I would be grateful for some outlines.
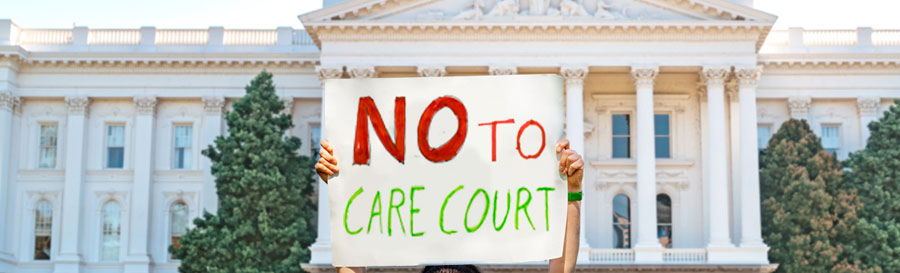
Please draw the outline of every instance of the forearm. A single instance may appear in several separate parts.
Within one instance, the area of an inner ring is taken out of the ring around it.
[[[338,267],[337,269],[337,273],[364,273],[366,272],[366,268],[364,267]]]
[[[552,273],[570,273],[574,272],[575,266],[577,260],[579,244],[580,220],[581,201],[569,201],[567,205],[566,228],[564,239],[564,246],[562,256],[550,261],[549,272]]]

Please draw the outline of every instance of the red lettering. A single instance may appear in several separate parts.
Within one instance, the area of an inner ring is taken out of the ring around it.
[[[518,132],[517,141],[517,149],[520,155],[525,159],[533,159],[538,157],[542,152],[545,147],[546,141],[546,137],[544,129],[537,121],[533,120],[529,120],[523,124],[520,128]],[[531,125],[536,125],[540,130],[542,135],[541,140],[541,146],[539,150],[535,154],[526,156],[521,149],[521,145],[520,140],[523,133],[526,128]]]
[[[404,163],[405,147],[405,97],[396,97],[394,110],[394,135],[397,142],[392,142],[386,128],[383,120],[372,98],[370,97],[363,97],[359,100],[354,150],[354,160],[353,164],[368,164],[370,157],[368,126],[367,120],[371,119],[371,122],[377,136],[387,151],[401,163]]]
[[[514,123],[514,119],[508,119],[506,120],[502,120],[494,121],[486,123],[482,123],[478,124],[479,126],[490,125],[491,127],[492,133],[491,137],[492,151],[492,162],[496,162],[496,130],[497,124],[510,123]]]
[[[467,112],[464,105],[458,99],[448,96],[443,96],[432,101],[423,112],[418,125],[418,146],[420,151],[424,157],[433,162],[441,162],[450,160],[457,154],[465,139],[467,131]],[[458,120],[458,125],[456,133],[452,137],[452,138],[438,148],[431,148],[428,142],[428,134],[432,119],[438,110],[445,107],[450,108]]]

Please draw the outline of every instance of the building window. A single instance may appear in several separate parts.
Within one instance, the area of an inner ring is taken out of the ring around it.
[[[51,254],[52,213],[52,205],[47,201],[40,201],[35,208],[35,223],[34,234],[35,238],[34,243],[34,260],[50,260]]]
[[[192,126],[188,125],[175,126],[174,137],[173,169],[191,169],[191,157],[192,135]]]
[[[320,125],[310,125],[310,139],[311,155],[317,162],[319,156],[318,152],[319,150],[321,139],[321,129]]]
[[[670,151],[671,153],[670,145],[670,141],[671,137],[670,132],[670,120],[668,114],[655,114],[654,117],[655,143],[655,158],[670,158]]]
[[[822,126],[822,144],[826,151],[834,155],[837,157],[839,151],[840,145],[840,126],[834,125]]]
[[[55,124],[40,124],[40,151],[38,168],[55,168],[57,151],[58,126]]]
[[[630,226],[630,200],[628,196],[624,194],[617,194],[613,200],[613,223],[615,248],[631,248]]]
[[[665,194],[660,194],[656,196],[657,202],[657,209],[658,239],[661,246],[665,248],[672,248],[672,203],[670,197]]]
[[[101,259],[104,261],[118,261],[119,259],[121,219],[121,212],[120,205],[114,201],[110,201],[105,204],[102,209],[102,222],[101,255]]]
[[[758,149],[760,153],[763,153],[767,147],[769,141],[771,137],[771,126],[767,125],[759,125],[758,128],[757,132],[758,136]]]
[[[630,158],[630,119],[628,114],[614,114],[612,117],[612,158]]]
[[[186,233],[188,225],[188,207],[183,201],[179,201],[171,205],[170,210],[170,234],[171,244],[175,249],[180,248],[180,238]],[[174,259],[174,256],[170,256],[170,258]]]
[[[124,135],[125,129],[124,125],[109,125],[107,128],[107,145],[106,164],[106,168],[123,168],[124,164]]]

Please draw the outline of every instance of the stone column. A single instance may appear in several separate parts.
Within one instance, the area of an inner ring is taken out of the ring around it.
[[[859,112],[860,124],[861,131],[860,137],[861,137],[859,150],[865,148],[868,139],[870,135],[870,131],[868,127],[868,124],[878,119],[879,110],[880,104],[880,97],[859,97],[857,100],[857,104]]]
[[[583,98],[583,92],[584,80],[589,72],[587,66],[570,66],[568,67],[561,67],[560,73],[565,79],[566,105],[566,125],[565,129],[566,137],[570,142],[570,148],[584,156],[584,121]],[[587,242],[585,235],[587,233],[586,222],[586,208],[583,201],[580,211],[580,224],[579,241],[580,243],[579,248],[578,259],[584,261],[589,260],[589,252],[590,248]],[[589,192],[584,190],[588,185],[582,185],[583,192]]]
[[[642,263],[659,263],[663,262],[662,248],[658,241],[657,234],[656,180],[655,152],[654,109],[653,92],[655,79],[658,74],[658,67],[632,67],[631,72],[636,90],[636,142],[637,200],[637,242],[634,246],[635,252],[635,262]]]
[[[223,96],[205,96],[201,99],[204,106],[205,113],[203,121],[203,140],[200,148],[204,149],[210,145],[213,145],[216,138],[222,134],[223,120],[222,116],[225,100]],[[211,162],[207,156],[200,156],[200,168],[203,172],[202,189],[201,197],[202,203],[202,210],[213,214],[217,214],[218,202],[215,179],[211,172]]]
[[[133,98],[136,109],[134,139],[135,139],[134,152],[133,181],[131,195],[130,235],[129,248],[124,267],[124,272],[149,272],[149,250],[148,246],[149,238],[150,218],[152,203],[150,198],[152,180],[154,149],[155,113],[157,102],[156,96],[141,96]]]
[[[292,96],[283,96],[285,97],[280,97],[279,99],[282,103],[284,106],[284,110],[283,108],[282,113],[289,115],[292,115],[292,119],[293,117],[293,113],[294,97]],[[294,134],[292,134],[293,127],[285,131],[284,134],[285,137],[290,137]]]
[[[793,96],[788,98],[788,105],[790,110],[790,114],[792,119],[803,120],[803,119],[808,120],[808,111],[811,104],[811,97],[805,96]]]
[[[0,258],[6,258],[3,260],[13,260],[9,253],[9,247],[6,242],[7,236],[6,228],[9,222],[7,217],[11,216],[7,211],[7,204],[11,195],[8,192],[11,174],[10,162],[12,155],[12,146],[13,114],[19,103],[19,98],[15,96],[9,91],[0,91]]]
[[[723,249],[733,248],[729,232],[729,209],[727,163],[726,127],[724,98],[724,83],[730,71],[730,67],[703,67],[701,77],[706,84],[707,90],[708,134],[709,149],[705,159],[709,161],[709,181],[706,193],[709,199],[710,212],[709,227],[708,260],[711,263],[727,261],[730,257]]]
[[[740,210],[741,226],[740,248],[752,252],[740,255],[751,262],[768,263],[767,256],[768,248],[762,240],[761,233],[760,192],[759,180],[757,120],[756,90],[761,73],[762,67],[757,66],[753,67],[736,67],[735,76],[738,80],[738,87],[740,110],[740,168],[741,178],[740,182],[741,202]]]
[[[330,265],[332,262],[330,244],[330,212],[327,185],[320,179],[318,179],[317,187],[318,211],[317,223],[318,235],[314,244],[310,246],[311,255],[310,264],[321,264]],[[325,79],[332,79],[341,78],[343,74],[343,66],[318,66],[316,70],[319,80],[324,84]],[[320,125],[325,129],[325,123],[326,117],[322,112]],[[322,130],[322,139],[326,139],[325,130]]]
[[[422,77],[442,77],[446,75],[446,70],[444,66],[421,66],[417,67],[417,73]]]
[[[64,185],[62,207],[65,211],[60,214],[63,228],[60,233],[61,237],[59,254],[54,263],[54,272],[81,272],[81,254],[79,253],[81,236],[80,228],[82,187],[84,176],[84,166],[85,156],[84,152],[87,117],[89,98],[84,96],[65,97],[68,109],[67,125],[66,129]]]

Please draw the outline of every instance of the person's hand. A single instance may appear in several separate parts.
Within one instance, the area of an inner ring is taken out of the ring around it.
[[[583,167],[583,161],[581,156],[574,150],[570,148],[569,140],[562,139],[556,145],[556,152],[560,154],[559,165],[559,171],[563,174],[567,176],[568,188],[568,192],[578,192],[582,191]]]
[[[326,140],[322,140],[320,144],[321,148],[319,152],[320,157],[315,167],[318,174],[324,182],[328,183],[328,177],[335,175],[339,172],[337,159],[333,155],[334,151],[334,147]]]

